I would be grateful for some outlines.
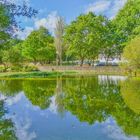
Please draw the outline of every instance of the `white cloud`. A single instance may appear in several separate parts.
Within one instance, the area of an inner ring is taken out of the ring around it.
[[[28,4],[30,3],[30,0],[8,0],[12,3],[16,3],[17,4],[25,2]]]
[[[103,0],[93,3],[89,4],[86,8],[86,13],[93,12],[97,13],[98,14],[104,12],[109,9],[110,5],[111,5],[111,1]]]
[[[31,27],[26,26],[28,27],[24,27],[26,28],[22,31],[17,31],[16,33],[18,37],[19,38],[23,40],[34,30],[39,29],[40,26],[46,27],[53,35],[54,31],[54,30],[56,26],[57,17],[58,15],[56,11],[54,11],[50,13],[46,18],[38,19],[34,19],[34,25]]]
[[[22,93],[18,94],[17,95],[13,97],[7,98],[6,102],[8,106],[13,106],[11,105],[15,104],[21,100],[21,98],[25,95]]]
[[[129,136],[125,134],[121,128],[117,125],[116,121],[111,118],[110,118],[107,120],[103,123],[102,122],[103,129],[103,133],[104,133],[110,138],[114,140],[139,140],[139,138],[137,137]]]
[[[22,31],[17,31],[17,33],[16,33],[18,37],[19,38],[23,40],[35,29],[32,27],[24,27],[26,28]]]
[[[109,18],[113,19],[119,10],[120,9],[122,8],[127,1],[128,0],[114,0],[113,3],[113,7],[112,5],[111,11],[110,11],[112,16]]]
[[[46,27],[47,23],[47,19],[45,18],[43,18],[39,20],[36,20],[35,25],[36,28],[39,28],[41,26]]]
[[[57,17],[58,15],[56,11],[54,11],[50,13],[46,18],[38,19],[35,21],[35,28],[37,28],[37,29],[41,26],[46,27],[49,31],[53,33],[55,28],[56,24]]]
[[[128,0],[99,0],[99,1],[92,3],[87,6],[86,5],[86,9],[85,12],[87,13],[91,12],[95,12],[97,14],[103,14],[103,13],[109,16],[111,20],[113,18],[114,18],[117,13],[119,10],[120,9],[122,8],[127,1]]]
[[[28,118],[20,118],[17,116],[15,116],[11,119],[13,119],[15,124],[16,130],[16,135],[18,139],[23,140],[32,140],[36,138],[37,136],[35,132],[33,132],[35,131],[31,132],[28,130],[30,129],[32,124],[30,119]]]

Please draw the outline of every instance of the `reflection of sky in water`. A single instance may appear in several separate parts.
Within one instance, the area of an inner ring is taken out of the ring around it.
[[[82,123],[74,116],[70,113],[68,112],[67,111],[63,117],[57,111],[57,106],[55,102],[55,97],[54,95],[51,99],[51,103],[49,108],[45,110],[40,110],[40,108],[31,104],[29,100],[25,97],[24,93],[20,93],[16,95],[14,96],[16,97],[11,97],[7,98],[1,95],[0,94],[0,99],[6,99],[6,108],[7,106],[9,112],[6,116],[7,118],[11,118],[15,125],[16,129],[16,134],[19,139],[20,140],[138,140],[138,138],[130,136],[126,136],[121,129],[116,123],[114,119],[112,117],[108,118],[105,122],[101,123],[97,122],[93,125],[91,125],[91,126],[86,123]],[[109,77],[112,79],[118,80],[123,77]],[[98,77],[103,81],[107,78],[105,77]]]
[[[80,123],[76,117],[72,116],[68,111],[63,118],[58,114],[57,114],[53,112],[57,110],[55,105],[50,105],[50,109],[42,111],[37,107],[33,107],[27,100],[23,94],[21,94],[17,95],[22,97],[17,99],[19,99],[20,100],[13,99],[13,101],[17,101],[12,104],[8,105],[9,110],[9,114],[7,116],[8,118],[12,118],[12,119],[15,124],[16,128],[17,129],[16,134],[19,139],[20,140],[91,140],[91,138],[97,140],[138,140],[138,138],[130,137],[126,136],[122,131],[117,125],[113,118],[109,118],[106,122],[100,123],[96,122],[95,124],[90,126],[86,123]]]
[[[108,76],[104,75],[100,75],[98,76],[99,82],[99,83],[103,83],[108,81],[109,80],[110,80],[116,83],[121,80],[122,81],[126,80],[128,78],[125,76]]]

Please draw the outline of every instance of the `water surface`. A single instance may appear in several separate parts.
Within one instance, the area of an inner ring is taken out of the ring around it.
[[[78,77],[58,77],[54,79],[46,80],[0,80],[0,140],[139,140],[140,138],[140,80],[135,80],[129,79],[125,77],[119,76],[104,76],[86,77],[80,76]]]

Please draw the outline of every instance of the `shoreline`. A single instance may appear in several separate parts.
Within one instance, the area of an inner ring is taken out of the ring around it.
[[[43,71],[29,72],[6,72],[0,73],[0,79],[35,79],[35,78],[39,79],[43,79],[54,78],[58,76],[81,76],[79,75],[83,76],[87,76],[104,75],[110,75],[127,76],[127,74],[120,70],[119,71],[112,69],[113,70],[105,69],[101,69],[95,70],[97,69],[89,70],[63,70],[49,71],[51,70],[47,71]]]
[[[58,67],[60,68],[51,70],[46,68],[46,69],[32,72],[6,72],[0,73],[0,79],[45,79],[56,78],[58,76],[89,76],[104,75],[125,76],[129,76],[133,77],[134,76],[127,73],[122,69],[119,67],[98,67],[90,69],[84,69],[78,70],[80,69],[74,69],[74,68],[69,70],[67,69],[59,69],[63,67]],[[137,73],[139,74],[135,77],[140,77],[140,73]],[[67,68],[65,67],[64,67],[62,68]]]

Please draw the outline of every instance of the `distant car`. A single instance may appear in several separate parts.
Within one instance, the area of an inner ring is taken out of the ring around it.
[[[112,63],[112,66],[118,66],[120,65],[116,63]]]
[[[114,62],[107,62],[109,63],[103,62],[99,62],[93,66],[108,66],[106,65],[111,66],[118,66],[118,64]]]
[[[106,66],[106,63],[104,62],[100,62],[95,65],[97,66]]]

